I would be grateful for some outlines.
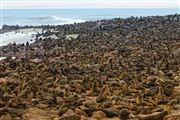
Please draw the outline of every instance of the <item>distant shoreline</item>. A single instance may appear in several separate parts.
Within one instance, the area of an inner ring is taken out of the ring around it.
[[[88,21],[80,23],[69,24],[61,25],[47,25],[35,26],[29,25],[31,26],[25,25],[27,26],[11,25],[3,25],[2,29],[0,29],[0,34],[2,37],[5,33],[6,34],[3,41],[5,44],[6,45],[10,43],[12,43],[18,41],[20,41],[16,43],[26,43],[28,40],[31,43],[33,43],[35,39],[34,37],[33,39],[33,41],[31,36],[36,36],[39,32],[40,36],[43,32],[44,31],[55,30],[57,28],[62,28],[71,27],[73,28],[79,25],[87,24],[95,24],[97,26],[101,24],[101,22],[110,23],[112,22],[112,25],[114,20],[129,20],[127,19],[136,20],[153,19],[155,20],[160,18],[163,17],[168,20],[169,19],[173,19],[173,17],[171,16],[177,17],[175,16],[179,16],[179,14],[175,14],[173,15],[160,16],[156,16],[138,17],[130,17],[125,19],[123,18],[116,18],[110,19],[104,20],[106,19],[93,21]],[[105,26],[103,27],[113,27],[111,26],[103,25]],[[4,44],[0,45],[0,46],[4,46]],[[10,42],[5,42],[6,40]],[[39,29],[40,29],[41,29],[40,32]],[[24,38],[25,40],[25,41],[23,40]],[[179,19],[180,19],[180,18],[176,18]],[[38,28],[38,31],[35,30],[37,30]],[[115,25],[114,27],[116,27]],[[7,37],[8,36],[10,37]]]
[[[19,25],[17,24],[13,25],[3,24],[1,29],[0,30],[0,34],[2,34],[6,32],[9,32],[21,29],[34,28],[50,29],[53,29],[58,26],[71,25],[84,23],[89,22],[104,21],[106,21],[116,19],[122,19],[137,18],[141,18],[156,17],[167,17],[173,15],[179,15],[180,13],[175,13],[173,14],[161,15],[147,16],[149,15],[145,16],[141,16],[137,17],[138,16],[132,16],[125,18],[120,17],[116,17],[108,19],[101,19],[95,20],[91,21],[93,20],[88,20],[83,22],[77,23],[76,22],[68,24],[50,25],[45,24],[43,25]]]
[[[112,9],[3,9],[2,11],[3,15],[2,20],[3,18],[0,28],[4,25],[14,26],[18,25],[22,27],[35,26],[49,25],[52,26],[77,23],[82,23],[87,21],[106,20],[112,19],[115,18],[119,18],[126,19],[132,16],[137,17],[157,16],[164,16],[174,14],[179,14],[180,12],[178,8],[132,8],[114,9],[110,8]]]

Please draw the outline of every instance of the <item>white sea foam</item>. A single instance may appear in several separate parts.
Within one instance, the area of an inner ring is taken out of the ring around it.
[[[7,33],[0,34],[0,39],[2,39],[2,43],[0,43],[0,46],[8,45],[8,44],[12,43],[16,42],[14,43],[19,44],[26,43],[28,41],[29,43],[33,43],[35,40],[35,35],[38,33],[35,31],[30,30],[32,29],[25,29],[23,30],[23,29],[18,32],[13,31],[11,32],[5,32]]]
[[[21,26],[28,25],[60,25],[69,24],[85,22],[85,20],[79,19],[73,19],[67,18],[56,16],[50,16],[46,17],[26,17],[22,18],[18,17],[13,17],[13,21],[9,22],[8,26],[9,25],[16,25],[13,23],[16,23]],[[23,29],[16,33],[15,31],[11,32],[7,32],[3,34],[0,34],[0,38],[2,41],[0,42],[0,46],[9,45],[7,44],[15,42],[17,44],[26,43],[28,41],[29,43],[33,43],[35,38],[36,37],[32,38],[32,35],[34,35],[38,33],[34,31],[29,29]],[[4,21],[9,20],[11,19],[9,17],[5,17]],[[19,24],[18,21],[21,21]],[[12,24],[9,23],[13,22],[12,23]]]
[[[71,24],[85,22],[85,20],[81,19],[73,18],[69,18],[57,16],[42,16],[40,17],[4,17],[3,20],[3,24],[12,25],[17,25],[17,24],[21,26],[30,25],[36,26],[47,25],[58,25]],[[1,26],[0,26],[1,29],[3,27]]]
[[[77,23],[85,22],[85,20],[79,19],[75,19],[65,18],[57,16],[52,16],[52,18],[56,21],[63,21],[63,22],[59,24],[68,24],[66,23],[70,24]]]

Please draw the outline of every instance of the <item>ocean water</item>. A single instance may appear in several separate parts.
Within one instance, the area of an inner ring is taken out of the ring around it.
[[[3,9],[2,11],[2,15],[0,19],[2,22],[0,26],[0,28],[1,28],[3,24],[12,25],[17,25],[17,24],[21,26],[28,25],[56,25],[69,24],[78,23],[86,21],[102,19],[106,19],[117,18],[122,17],[120,18],[125,18],[133,16],[138,17],[143,16],[147,16],[164,15],[171,14],[180,13],[180,10],[177,8],[165,8],[157,9],[159,8],[151,9],[147,8],[149,9]]]

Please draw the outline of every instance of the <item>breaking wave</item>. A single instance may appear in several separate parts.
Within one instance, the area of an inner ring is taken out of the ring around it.
[[[50,16],[36,17],[32,16],[34,17],[3,17],[2,22],[4,24],[11,25],[15,25],[17,24],[21,26],[22,24],[22,26],[27,25],[58,25],[71,24],[84,22],[86,21],[82,19],[72,18],[68,18],[57,16]]]
[[[66,18],[57,16],[54,16],[50,17],[39,17],[38,19],[42,21],[40,22],[47,22],[48,24],[48,22],[52,24],[56,23],[54,24],[61,24],[59,25],[65,24],[69,24],[78,23],[85,22],[85,20],[79,19]]]

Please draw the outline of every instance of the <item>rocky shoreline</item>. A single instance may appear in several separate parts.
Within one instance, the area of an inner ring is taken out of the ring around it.
[[[125,19],[116,18],[109,20],[90,21],[88,22],[69,25],[55,26],[48,28],[44,28],[45,32],[36,35],[36,40],[34,43],[18,44],[15,43],[0,47],[0,57],[4,57],[0,62],[0,120],[176,120],[180,119],[180,88],[179,84],[180,80],[180,14],[161,16],[153,16],[137,18],[133,17]]]

